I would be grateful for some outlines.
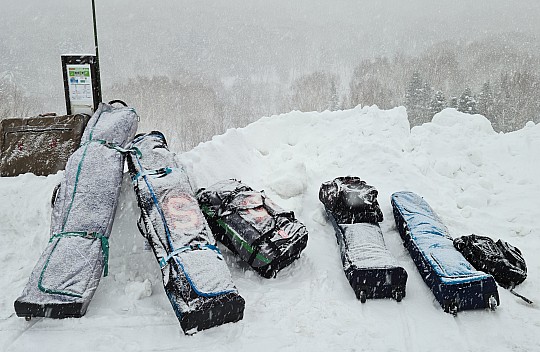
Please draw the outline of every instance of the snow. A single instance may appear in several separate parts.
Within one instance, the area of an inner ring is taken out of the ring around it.
[[[481,310],[460,312],[457,317],[444,313],[423,281],[399,238],[391,212],[390,194],[405,189],[422,195],[440,217],[454,237],[474,233],[508,241],[522,250],[528,266],[528,278],[516,290],[537,302],[540,289],[540,217],[537,203],[540,198],[540,126],[530,123],[520,130],[505,134],[495,134],[486,118],[478,115],[466,115],[449,108],[436,115],[432,122],[410,129],[405,109],[401,107],[386,111],[373,107],[358,107],[352,110],[316,113],[293,112],[261,119],[245,128],[231,130],[179,156],[191,174],[194,187],[205,187],[225,178],[237,178],[256,189],[264,189],[269,197],[282,207],[293,210],[309,231],[308,245],[301,258],[270,280],[261,278],[227,251],[223,250],[235,283],[246,302],[244,320],[187,336],[183,334],[161,285],[159,269],[151,251],[144,250],[144,240],[138,233],[136,222],[138,211],[132,186],[125,176],[110,242],[109,276],[102,279],[85,317],[78,319],[34,319],[29,322],[15,316],[12,303],[20,295],[32,269],[48,241],[50,221],[50,197],[63,172],[46,177],[28,174],[0,180],[0,264],[3,269],[0,278],[0,351],[106,351],[130,350],[265,351],[536,351],[540,350],[540,314],[537,303],[530,306],[504,289],[499,289],[501,304],[495,312]],[[379,190],[379,201],[385,217],[381,226],[388,248],[408,273],[407,294],[401,303],[385,299],[359,303],[345,278],[333,229],[326,219],[317,193],[322,182],[344,175],[357,175]]]

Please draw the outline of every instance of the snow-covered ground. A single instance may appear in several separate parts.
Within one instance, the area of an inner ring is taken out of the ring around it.
[[[125,178],[110,244],[109,277],[103,278],[84,318],[63,320],[35,319],[29,322],[14,315],[13,302],[21,292],[49,236],[51,192],[63,173],[41,178],[30,174],[0,179],[0,351],[15,351],[303,351],[540,351],[540,314],[538,303],[529,305],[500,287],[501,306],[494,312],[482,310],[460,312],[457,317],[444,313],[419,275],[408,253],[401,244],[391,212],[390,195],[395,191],[410,190],[422,195],[442,218],[454,236],[476,233],[506,240],[520,248],[528,263],[529,277],[517,288],[519,292],[536,301],[540,298],[540,126],[529,123],[523,130],[497,135],[484,117],[467,115],[448,109],[436,115],[432,122],[410,130],[405,109],[380,110],[375,107],[358,108],[346,111],[314,113],[293,112],[279,116],[265,117],[243,129],[234,129],[180,156],[187,166],[194,184],[201,188],[224,178],[237,178],[257,189],[262,189],[281,206],[292,209],[309,230],[308,246],[299,260],[270,280],[261,278],[224,249],[235,282],[246,302],[244,320],[187,336],[183,334],[161,286],[159,270],[151,252],[144,250],[144,242],[136,227],[138,211],[130,181]],[[318,196],[319,185],[324,181],[343,175],[357,175],[379,189],[379,200],[386,219],[381,224],[388,247],[409,274],[406,298],[400,303],[387,299],[358,302],[344,275],[333,230],[326,220]]]

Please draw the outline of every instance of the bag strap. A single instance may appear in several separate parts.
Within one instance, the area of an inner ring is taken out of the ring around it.
[[[518,293],[514,290],[514,287],[511,287],[509,291],[514,295],[520,298],[525,301],[525,302],[529,304],[533,304],[534,303],[533,301]]]
[[[57,290],[44,287],[43,282],[45,272],[48,266],[53,253],[55,250],[61,238],[68,237],[80,237],[90,239],[99,239],[101,242],[101,246],[104,264],[104,268],[103,277],[108,275],[109,244],[107,237],[99,233],[95,232],[74,231],[72,232],[63,232],[54,234],[50,239],[49,243],[55,241],[53,240],[58,239],[54,245],[44,265],[39,278],[37,286],[40,291],[49,294],[56,294],[82,298],[80,294],[64,290]]]
[[[195,245],[193,245],[183,246],[178,248],[169,253],[166,257],[162,257],[159,262],[160,268],[164,268],[168,263],[170,259],[176,255],[186,251],[195,250],[208,250],[206,249],[212,250],[218,254],[221,257],[221,253],[218,247],[214,245],[208,244],[204,245],[198,244]]]
[[[145,176],[149,176],[162,177],[169,174],[173,171],[177,169],[176,168],[165,167],[161,168],[152,170],[146,170],[144,169],[136,174],[136,175],[132,177],[132,183],[135,184],[138,180],[140,178]]]

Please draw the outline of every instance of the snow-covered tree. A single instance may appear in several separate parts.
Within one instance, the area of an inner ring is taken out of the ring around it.
[[[340,102],[338,94],[336,80],[331,80],[330,85],[331,96],[328,105],[328,110],[333,111],[339,110],[340,106]]]
[[[423,82],[420,76],[419,72],[414,72],[408,86],[405,97],[405,106],[407,110],[411,126],[420,125],[431,120],[432,115],[430,115],[430,107],[431,89],[428,84]]]
[[[433,97],[430,104],[430,111],[431,115],[434,115],[443,110],[446,106],[446,101],[444,95],[441,91],[438,90]]]
[[[472,93],[470,88],[466,88],[460,97],[458,101],[458,105],[457,109],[458,111],[470,114],[476,114],[477,112],[477,102],[475,98]]]
[[[493,94],[490,83],[489,81],[483,84],[482,89],[478,97],[478,113],[483,115],[489,119],[493,117],[493,107],[494,101]]]

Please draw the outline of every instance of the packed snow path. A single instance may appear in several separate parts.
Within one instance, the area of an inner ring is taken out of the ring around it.
[[[405,108],[384,111],[371,106],[346,111],[314,113],[295,112],[264,118],[242,129],[234,129],[180,156],[187,166],[195,187],[204,187],[226,178],[238,178],[257,189],[262,189],[282,207],[292,209],[309,230],[308,246],[299,260],[279,273],[276,279],[263,279],[227,251],[223,250],[235,283],[246,302],[245,319],[189,336],[183,334],[161,286],[159,270],[151,252],[144,250],[144,242],[136,227],[138,210],[130,181],[125,177],[110,243],[109,277],[103,278],[84,318],[63,320],[35,319],[29,322],[14,315],[13,302],[21,293],[31,271],[49,238],[51,192],[63,174],[39,177],[30,174],[0,179],[0,263],[2,270],[0,277],[0,350],[5,351],[216,351],[540,351],[540,210],[540,126],[530,123],[521,130],[506,134],[496,134],[485,117],[467,115],[448,109],[436,115],[432,122],[410,130]],[[444,313],[423,281],[399,238],[391,212],[390,194],[401,189],[421,194],[441,217],[454,237],[474,233],[504,239],[522,250],[528,265],[529,278],[516,290],[537,302],[531,306],[500,288],[501,306],[494,312],[482,310],[460,312],[457,317]],[[406,298],[400,303],[387,299],[359,303],[344,276],[333,229],[326,219],[317,193],[322,182],[344,175],[357,175],[379,190],[379,202],[386,218],[381,225],[389,249],[409,274]]]

